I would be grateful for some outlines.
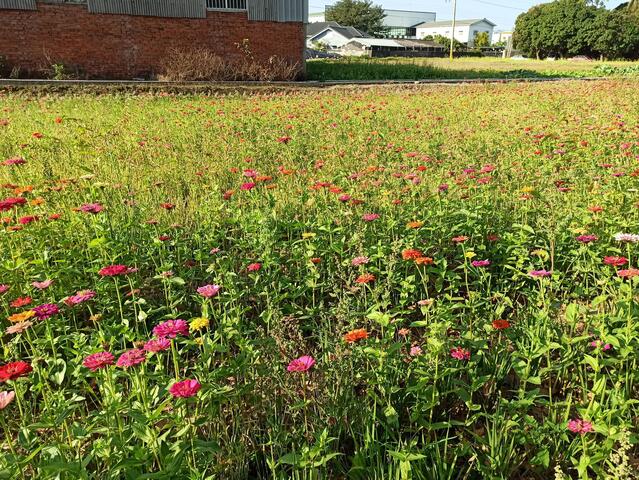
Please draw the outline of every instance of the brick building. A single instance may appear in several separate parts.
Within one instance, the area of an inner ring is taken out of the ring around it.
[[[76,69],[87,78],[129,79],[138,77],[151,78],[159,72],[163,61],[170,49],[206,48],[227,59],[240,58],[242,54],[237,45],[248,40],[248,46],[257,60],[266,62],[272,55],[302,66],[304,61],[305,25],[308,14],[308,0],[0,0],[0,60],[5,70],[16,68],[23,74],[35,75],[54,64],[61,64]]]

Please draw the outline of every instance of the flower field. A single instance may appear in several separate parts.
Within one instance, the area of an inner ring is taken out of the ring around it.
[[[639,466],[639,91],[634,80],[609,80],[594,82],[325,90],[238,96],[104,95],[32,96],[0,93],[0,423],[1,435],[0,478],[247,479],[636,479]]]

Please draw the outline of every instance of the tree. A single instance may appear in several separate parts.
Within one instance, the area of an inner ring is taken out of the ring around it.
[[[603,57],[610,59],[635,58],[639,57],[639,21],[635,18],[622,11],[603,11],[598,16],[595,21],[592,38],[591,38],[593,49]]]
[[[334,21],[344,26],[350,26],[373,35],[380,35],[384,33],[385,28],[383,22],[385,15],[382,7],[377,5],[373,5],[371,0],[340,0],[333,5],[326,8],[326,21]]]
[[[480,32],[475,36],[474,41],[474,47],[479,48],[484,47],[488,47],[490,44],[490,40],[488,32]]]
[[[443,46],[444,46],[446,51],[450,51],[450,43],[451,39],[449,37],[440,35],[435,35],[433,38],[434,42]],[[453,49],[455,51],[460,51],[465,48],[464,44],[463,44],[456,39],[454,40]]]

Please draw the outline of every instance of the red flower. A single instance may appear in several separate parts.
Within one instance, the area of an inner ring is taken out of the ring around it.
[[[24,297],[19,297],[10,303],[11,307],[18,308],[28,305],[32,302],[32,298],[28,296]]]
[[[501,330],[510,327],[510,322],[506,320],[501,319],[497,319],[492,322],[492,325],[494,329]]]
[[[182,398],[189,398],[195,396],[201,388],[201,384],[196,380],[188,379],[183,381],[174,383],[169,389],[169,391],[173,397]]]
[[[402,256],[403,260],[415,260],[419,258],[424,256],[422,252],[420,250],[416,249],[406,249],[402,251]]]
[[[462,243],[468,240],[470,238],[466,236],[458,236],[453,238],[452,237],[452,241],[457,244]]]
[[[166,202],[167,203],[161,203],[160,206],[166,210],[171,210],[175,208],[175,204],[170,203]]]
[[[618,266],[622,266],[626,264],[628,262],[627,258],[620,256],[605,256],[603,262],[607,265]]]
[[[5,382],[9,380],[14,380],[28,374],[33,370],[30,364],[22,361],[14,362],[0,366],[0,383]]]
[[[99,270],[98,274],[102,276],[116,276],[123,275],[129,272],[129,268],[125,265],[113,265],[107,266]]]
[[[262,266],[260,263],[252,263],[247,266],[247,271],[252,272],[256,272],[260,270]]]
[[[106,351],[102,351],[88,356],[84,359],[82,364],[91,371],[95,371],[99,369],[104,368],[114,363],[114,357],[111,353]]]

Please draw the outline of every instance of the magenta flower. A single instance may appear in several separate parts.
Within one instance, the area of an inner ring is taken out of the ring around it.
[[[32,282],[32,286],[37,289],[42,290],[43,290],[47,288],[53,284],[53,280],[48,279],[41,282],[36,281]]]
[[[252,182],[246,182],[241,185],[240,190],[250,191],[251,190],[256,186],[256,183]]]
[[[303,356],[298,358],[291,361],[287,367],[287,371],[292,372],[304,372],[309,370],[316,363],[315,359],[311,356]]]
[[[161,337],[163,338],[152,339],[146,342],[143,348],[146,351],[155,353],[169,349],[171,344],[169,339],[165,337]]]
[[[599,238],[595,235],[580,235],[576,237],[576,240],[582,243],[590,243],[595,241]]]
[[[548,271],[543,269],[541,270],[535,270],[531,271],[527,274],[532,277],[535,278],[539,278],[548,277],[552,275],[552,271]]]
[[[219,292],[221,288],[221,286],[213,284],[209,284],[198,288],[197,293],[206,298],[210,298],[216,296]]]
[[[146,354],[144,350],[138,349],[132,349],[123,353],[118,359],[116,365],[120,367],[126,368],[131,367],[138,365],[142,363],[146,360]]]
[[[59,309],[58,305],[54,304],[44,304],[34,307],[33,310],[37,318],[40,320],[44,320],[49,318],[54,315],[59,313]]]
[[[601,347],[601,350],[604,351],[610,350],[612,347],[612,345],[608,343],[604,343],[600,340],[595,340],[590,343],[590,347],[597,348]]]
[[[371,222],[381,217],[379,216],[381,215],[373,213],[363,214],[362,218],[364,221]]]
[[[111,353],[106,351],[102,351],[88,356],[83,360],[82,364],[91,371],[95,371],[99,369],[104,368],[114,363],[114,357]]]
[[[186,379],[186,380],[179,382],[174,383],[169,389],[170,394],[174,397],[179,398],[189,398],[195,396],[201,388],[201,384],[196,380],[190,379]]]
[[[153,331],[154,335],[158,338],[175,338],[179,335],[188,336],[189,332],[189,326],[187,322],[181,319],[177,319],[173,320],[169,320],[158,325],[154,327]]]
[[[469,360],[470,358],[470,351],[462,348],[463,347],[455,347],[450,350],[450,354],[452,358],[459,360]]]
[[[0,284],[0,294],[2,294],[8,291],[10,287],[11,286],[4,284]]]
[[[594,430],[592,423],[588,421],[580,419],[574,419],[569,421],[567,427],[571,432],[580,434],[581,435],[585,435],[586,433],[593,432]]]
[[[92,203],[88,204],[83,204],[80,208],[79,206],[79,210],[85,213],[97,214],[97,213],[101,212],[104,208],[101,204],[97,203]]]
[[[477,260],[471,262],[472,266],[477,267],[485,267],[490,265],[492,263],[488,260]]]
[[[74,306],[85,302],[92,299],[96,296],[96,292],[91,290],[82,290],[84,291],[79,291],[74,295],[69,296],[64,302],[69,306]]]

